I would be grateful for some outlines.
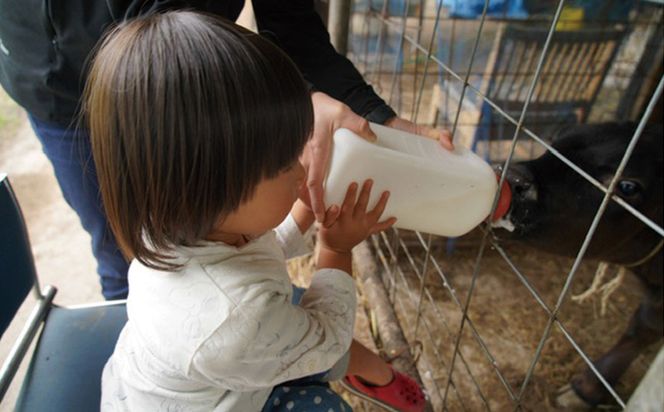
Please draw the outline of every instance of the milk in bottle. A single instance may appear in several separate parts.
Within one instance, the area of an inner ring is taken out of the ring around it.
[[[462,147],[449,151],[441,147],[437,141],[375,124],[369,125],[379,139],[374,143],[368,142],[347,129],[338,129],[333,136],[334,143],[325,184],[325,205],[340,204],[351,181],[360,184],[370,177],[374,181],[369,207],[373,207],[384,190],[390,191],[390,197],[381,220],[394,216],[398,219],[394,227],[452,237],[463,235],[479,224],[489,215],[497,187],[496,176],[491,167],[474,153]]]

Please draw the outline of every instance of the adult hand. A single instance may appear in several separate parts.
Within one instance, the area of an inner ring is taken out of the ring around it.
[[[442,147],[448,150],[454,150],[451,133],[447,130],[443,129],[437,129],[426,126],[416,124],[405,119],[397,117],[393,117],[386,122],[385,126],[397,129],[414,134],[432,138],[438,140]]]
[[[302,200],[309,204],[318,222],[324,222],[326,214],[324,202],[323,180],[324,180],[332,144],[332,137],[335,130],[339,128],[347,128],[362,137],[370,141],[375,141],[376,137],[369,127],[368,121],[357,115],[346,105],[321,92],[315,92],[311,95],[314,111],[314,129],[312,137],[306,146],[300,160],[307,171],[306,193],[301,196]]]

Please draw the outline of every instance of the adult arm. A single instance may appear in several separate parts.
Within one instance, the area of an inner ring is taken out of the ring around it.
[[[350,107],[353,112],[371,121],[382,124],[397,114],[376,94],[371,86],[367,84],[352,63],[344,56],[337,53],[330,42],[329,35],[320,17],[315,11],[312,0],[252,0],[259,32],[266,32],[275,38],[279,45],[293,60],[300,69],[307,80],[312,83],[315,89],[323,92],[335,99],[343,102]]]

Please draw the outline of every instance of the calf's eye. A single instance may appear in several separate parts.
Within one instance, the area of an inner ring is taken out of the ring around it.
[[[635,195],[641,192],[641,187],[639,183],[629,180],[622,180],[617,183],[617,188],[621,195],[626,197],[630,197]]]

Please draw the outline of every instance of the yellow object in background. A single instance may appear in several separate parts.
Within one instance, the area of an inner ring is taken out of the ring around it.
[[[582,7],[572,6],[564,6],[562,11],[558,22],[556,26],[556,31],[570,31],[577,30],[581,28],[584,17],[584,10]]]

